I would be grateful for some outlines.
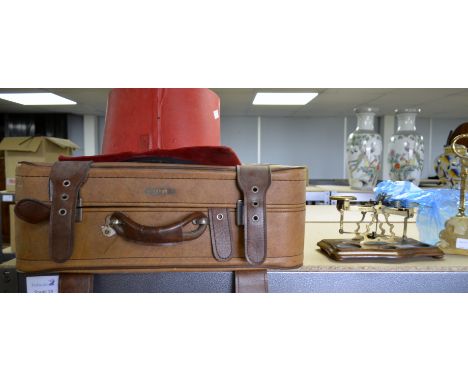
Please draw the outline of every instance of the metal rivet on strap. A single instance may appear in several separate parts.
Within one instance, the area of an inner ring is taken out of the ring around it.
[[[216,218],[218,219],[216,220],[223,220],[224,217],[223,214],[219,213],[221,214],[217,214]]]
[[[252,204],[253,207],[258,207],[259,205],[259,203],[257,201],[253,201]]]
[[[257,193],[259,190],[260,189],[256,186],[254,186],[251,188],[252,192]]]
[[[69,199],[69,195],[64,193],[64,194],[61,195],[61,199],[66,201],[67,200]]]
[[[253,215],[252,218],[253,221],[257,222],[259,220],[259,216],[257,215]]]
[[[63,208],[61,208],[62,209],[59,209],[58,213],[60,214],[58,215],[65,216],[67,214],[67,210]]]
[[[71,185],[71,181],[67,179],[65,179],[62,183],[64,187],[69,187]]]

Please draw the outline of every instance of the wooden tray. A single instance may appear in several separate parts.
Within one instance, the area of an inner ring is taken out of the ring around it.
[[[366,260],[405,260],[423,257],[430,257],[436,259],[442,259],[444,255],[442,251],[438,248],[418,241],[413,239],[407,239],[404,244],[386,245],[375,246],[375,248],[362,248],[358,241],[346,239],[324,239],[317,243],[317,244],[326,255],[332,259],[338,261],[353,260],[357,260],[361,261]]]

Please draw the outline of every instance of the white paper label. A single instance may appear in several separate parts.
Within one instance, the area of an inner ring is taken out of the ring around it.
[[[27,288],[27,293],[58,293],[59,275],[53,276],[35,276],[26,278]]]
[[[5,202],[13,202],[14,198],[13,200],[13,195],[9,194],[4,194],[6,195],[2,195],[2,201]]]
[[[468,239],[457,238],[456,243],[456,248],[461,249],[468,249]]]
[[[219,117],[219,113],[218,109],[217,109],[213,111],[214,119],[218,119]]]

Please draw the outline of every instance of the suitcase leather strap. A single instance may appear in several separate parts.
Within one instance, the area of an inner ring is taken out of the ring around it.
[[[209,208],[208,212],[209,214],[209,219],[210,233],[212,245],[212,251],[216,260],[221,261],[227,261],[233,257],[231,233],[228,212],[228,208]]]
[[[244,246],[245,256],[248,262],[253,265],[260,265],[265,261],[267,249],[267,227],[266,204],[266,197],[267,191],[271,183],[271,173],[270,166],[266,165],[243,165],[237,167],[237,181],[239,186],[243,193],[244,198],[243,209],[244,237]]]
[[[264,270],[245,270],[235,271],[235,293],[268,293],[268,281],[267,270],[263,269]]]
[[[53,261],[60,263],[64,262],[70,258],[73,252],[74,234],[74,225],[76,217],[76,211],[80,188],[87,178],[88,172],[92,162],[73,162],[56,162],[52,167],[50,175],[50,193],[51,207],[49,221],[49,255]]]
[[[59,275],[59,293],[93,293],[93,288],[94,276],[91,274],[82,274],[64,273]]]

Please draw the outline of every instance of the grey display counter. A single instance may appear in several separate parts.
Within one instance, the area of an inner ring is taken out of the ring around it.
[[[268,271],[269,291],[273,293],[333,293],[337,292],[342,293],[431,293],[468,292],[468,272],[335,272]],[[116,274],[96,275],[94,282],[94,293],[230,293],[234,291],[234,279],[232,272],[184,272],[178,273],[168,272],[141,274]],[[26,292],[25,275],[19,272],[17,280],[15,270],[10,270],[6,279],[0,280],[0,292]]]
[[[336,263],[315,250],[306,253],[305,266],[295,270],[269,270],[268,275],[270,292],[468,292],[468,256],[447,256],[442,260],[422,260],[400,263]],[[124,293],[131,292],[143,293],[156,292],[168,292],[201,293],[216,292],[229,293],[234,291],[234,280],[232,272],[160,272],[152,273],[102,274],[94,276],[94,292],[116,292]],[[14,268],[3,267],[2,272],[7,270],[10,288],[3,291],[12,291],[12,284],[16,278]],[[25,292],[25,275],[19,272],[17,291]]]

